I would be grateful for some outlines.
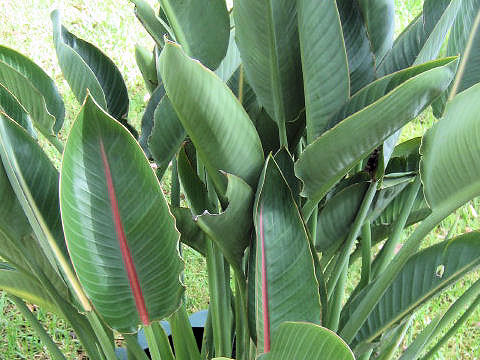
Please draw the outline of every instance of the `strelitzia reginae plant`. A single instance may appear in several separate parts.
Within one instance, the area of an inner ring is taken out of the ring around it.
[[[151,96],[144,112],[140,134],[128,123],[128,93],[120,72],[105,54],[63,27],[58,11],[52,13],[54,43],[60,68],[82,107],[64,146],[57,138],[65,113],[63,102],[52,80],[32,61],[12,49],[0,46],[0,183],[2,198],[0,209],[0,287],[8,293],[31,322],[54,359],[65,358],[25,305],[24,300],[60,314],[70,323],[91,359],[116,359],[112,331],[123,334],[130,360],[147,358],[133,334],[143,327],[153,360],[189,360],[223,358],[276,360],[307,359],[392,359],[408,330],[415,310],[480,265],[480,234],[472,231],[421,250],[422,240],[440,221],[480,193],[480,86],[478,82],[480,2],[472,0],[425,0],[422,13],[394,40],[394,0],[287,0],[236,0],[230,12],[223,0],[161,0],[159,13],[142,0],[133,0],[136,15],[157,44],[152,51],[137,46],[135,56]],[[476,282],[446,311],[437,315],[401,355],[401,359],[427,358],[434,354],[468,317],[480,301],[480,282]],[[189,246],[206,258],[210,300],[202,347],[198,348],[188,320],[181,277],[184,265],[178,248]],[[397,144],[402,128],[432,104],[439,121],[421,137]],[[47,138],[63,156],[59,174],[39,145],[38,138]],[[352,263],[360,257],[362,265],[360,279],[352,293],[345,290]],[[172,174],[171,202],[167,204],[159,183],[167,170]],[[169,320],[173,337],[173,351],[159,320]],[[418,224],[396,255],[404,228]],[[377,255],[372,247],[382,241],[384,246]],[[437,59],[448,36],[444,57]],[[187,202],[179,202],[181,189]]]

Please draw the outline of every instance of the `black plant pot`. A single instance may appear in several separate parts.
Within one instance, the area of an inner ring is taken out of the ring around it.
[[[203,337],[204,328],[208,314],[208,310],[202,310],[193,314],[189,318],[197,344],[198,348],[201,349]],[[143,328],[137,334],[137,340],[139,344],[146,353],[150,359],[150,354],[147,342]],[[173,347],[173,343],[171,331],[169,323],[166,321],[161,321],[162,326],[168,336],[172,351],[174,351]],[[116,348],[115,350],[118,360],[127,360],[127,352],[125,348]]]

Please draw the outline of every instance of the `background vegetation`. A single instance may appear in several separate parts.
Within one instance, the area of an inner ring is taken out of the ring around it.
[[[127,0],[62,0],[60,4],[52,0],[18,0],[14,1],[0,1],[0,43],[18,50],[38,63],[58,84],[60,93],[64,96],[66,108],[66,123],[59,138],[64,140],[79,109],[78,105],[67,84],[63,79],[57,63],[51,35],[50,11],[57,7],[63,10],[64,22],[72,32],[98,46],[117,64],[125,79],[130,95],[129,120],[138,127],[148,95],[134,57],[134,43],[153,48],[153,43],[133,14],[133,5]],[[0,359],[49,359],[38,339],[34,336],[32,330],[5,295],[0,292]],[[435,359],[480,359],[480,308],[454,337],[436,354]],[[208,300],[204,259],[186,250],[186,269],[185,280],[187,288],[188,310],[192,312],[207,307]],[[455,226],[455,234],[479,228],[480,198],[466,205],[444,221],[426,240],[423,246],[428,246],[445,239],[450,230]],[[430,314],[446,308],[469,286],[480,276],[474,274],[462,280],[443,294],[426,305],[416,313],[413,325],[406,337],[404,346],[431,321]],[[82,353],[74,334],[61,318],[32,306],[40,320],[70,359],[83,358]],[[398,34],[422,9],[423,0],[396,0],[396,30]],[[404,129],[401,141],[422,134],[435,120],[428,111]],[[59,159],[55,159],[55,152],[45,143],[46,151],[59,163]],[[350,278],[351,290],[358,279]],[[356,266],[360,271],[360,262]],[[153,6],[156,1],[150,0]]]

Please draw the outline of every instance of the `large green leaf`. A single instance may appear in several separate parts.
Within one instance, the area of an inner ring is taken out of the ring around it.
[[[346,343],[332,331],[317,325],[309,323],[302,323],[286,322],[281,324],[278,330],[277,337],[273,342],[272,351],[260,358],[263,360],[321,360],[327,359],[344,360],[352,360],[356,359]]]
[[[375,79],[375,57],[372,51],[372,46],[368,36],[364,20],[358,1],[352,0],[337,0],[337,5],[341,19],[346,50],[348,58],[348,63],[350,75],[350,92],[352,95]]]
[[[317,278],[316,280],[313,258],[310,247],[307,231],[289,187],[273,157],[269,156],[262,174],[256,196],[254,208],[254,220],[256,232],[255,294],[256,310],[257,352],[269,351],[271,339],[275,340],[280,324],[285,321],[304,321],[319,323],[321,310]]]
[[[356,338],[356,342],[371,341],[387,329],[411,313],[428,300],[439,293],[448,286],[462,277],[480,264],[480,233],[472,232],[430,247],[414,255],[405,265],[379,301],[360,330]],[[342,315],[346,319],[362,298],[365,293],[361,291]],[[364,291],[369,291],[367,287]]]
[[[161,55],[161,72],[167,94],[182,124],[195,146],[199,157],[206,168],[216,187],[223,195],[226,190],[226,179],[219,170],[241,177],[252,187],[256,186],[263,162],[263,152],[260,140],[254,126],[242,106],[223,82],[209,70],[196,61],[192,60],[186,56],[178,45],[168,42]]]
[[[347,57],[340,18],[335,1],[323,1],[319,5],[318,1],[308,0],[297,0],[300,43],[304,84],[306,114],[307,136],[310,142],[316,139],[324,130],[330,117],[336,113],[346,102],[349,98],[350,92],[350,82]]]
[[[205,234],[200,228],[191,213],[190,209],[186,208],[173,208],[172,211],[175,217],[176,221],[176,226],[180,233],[181,234],[180,241],[185,244],[192,248],[204,256],[206,256],[206,243],[207,239]]]
[[[9,117],[15,121],[27,131],[31,135],[36,139],[36,133],[33,127],[33,124],[28,114],[21,104],[17,100],[13,94],[0,84],[0,112],[5,112]]]
[[[229,204],[225,211],[219,214],[204,213],[196,218],[199,226],[216,244],[223,253],[228,262],[238,271],[242,272],[242,261],[245,250],[250,242],[250,234],[253,226],[252,219],[252,208],[254,195],[250,186],[241,179],[233,175],[226,174],[228,181],[228,185],[226,194]]]
[[[61,222],[58,189],[58,172],[35,140],[19,125],[5,115],[0,115],[0,153],[4,167],[13,189],[44,252],[54,269],[57,269],[57,261],[62,261],[58,258],[68,259]]]
[[[0,84],[10,91],[27,111],[37,127],[44,135],[48,136],[58,133],[62,126],[65,114],[64,103],[52,79],[35,63],[23,55],[11,49],[4,46],[0,46]]]
[[[415,117],[439,95],[445,90],[452,80],[456,66],[456,60],[447,64],[424,72],[408,80],[369,106],[347,118],[328,131],[307,147],[296,164],[296,174],[304,183],[303,194],[309,197],[309,201],[312,205],[321,199],[329,188],[343,176],[359,161],[364,158],[387,138]]]
[[[301,58],[299,50],[297,14],[296,1],[288,0],[267,0],[263,1],[251,0],[240,0],[235,2],[234,11],[237,44],[241,54],[247,79],[257,95],[260,103],[264,106],[268,113],[276,122],[280,129],[284,129],[286,122],[296,118],[304,106],[301,66]]]
[[[395,25],[395,4],[394,0],[361,0],[359,2],[365,22],[370,41],[372,45],[372,49],[375,55],[377,64],[379,64],[387,52],[390,50],[393,45]]]
[[[383,77],[377,80],[365,87],[350,98],[348,102],[340,109],[336,115],[332,117],[328,123],[327,129],[332,128],[342,120],[372,104],[408,80],[426,71],[448,64],[455,58],[451,57],[432,61],[417,66],[413,66]]]
[[[56,9],[51,15],[53,26],[53,36],[59,64],[65,77],[77,99],[81,103],[83,103],[88,89],[95,100],[111,115],[116,119],[125,122],[128,114],[129,100],[126,86],[120,72],[112,60],[92,44],[77,37],[68,31],[61,23],[60,12]]]
[[[85,104],[73,126],[66,144],[62,166],[60,190],[63,225],[71,258],[83,288],[97,310],[112,328],[126,332],[136,331],[138,323],[147,324],[170,315],[179,307],[183,289],[178,277],[183,267],[178,252],[179,234],[175,227],[174,217],[170,213],[158,181],[141,149],[132,136],[118,123],[98,106],[91,97],[87,97]]]
[[[225,57],[218,68],[217,68],[215,72],[225,83],[230,79],[241,64],[240,52],[237,47],[235,40],[235,30],[233,27],[230,32],[230,36],[228,48]]]
[[[230,21],[225,1],[223,0],[186,0],[182,1],[168,0],[159,0],[162,8],[167,18],[176,41],[181,44],[187,54],[192,57],[199,60],[203,64],[213,70],[217,68],[225,56],[227,51],[230,33]]]
[[[420,166],[422,181],[426,199],[433,212],[439,213],[445,216],[466,202],[480,194],[480,145],[478,141],[480,134],[480,124],[478,120],[478,114],[480,110],[478,99],[480,95],[480,83],[457,95],[447,106],[443,119],[434,125],[424,136],[421,148],[422,159]]]
[[[462,4],[462,0],[441,1],[433,0],[427,0],[424,4],[424,13],[418,16],[400,35],[396,40],[393,47],[384,58],[382,62],[378,67],[378,75],[385,75],[408,67],[413,65],[417,65],[435,59],[438,55],[440,50]]]

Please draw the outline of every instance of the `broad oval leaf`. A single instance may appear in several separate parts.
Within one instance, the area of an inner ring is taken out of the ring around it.
[[[170,212],[157,179],[141,149],[127,130],[106,113],[88,96],[67,140],[62,166],[60,187],[62,218],[67,242],[72,261],[85,292],[108,325],[121,332],[136,332],[138,323],[147,324],[171,315],[179,306],[184,289],[179,280],[183,266],[178,253],[179,234],[175,227],[174,218]]]
[[[371,341],[387,329],[408,315],[431,298],[475,268],[480,264],[480,233],[472,232],[430,247],[414,255],[405,265],[379,301],[360,330],[356,338],[356,342]],[[368,291],[368,287],[359,293],[342,315],[348,317],[349,309],[355,309],[364,291]]]
[[[297,2],[298,14],[299,32],[304,82],[306,116],[307,136],[310,142],[317,138],[324,130],[330,117],[336,113],[347,101],[350,95],[350,84],[348,64],[342,28],[338,11],[335,1],[324,1],[319,4],[316,0],[300,0]]]
[[[456,67],[456,60],[447,64],[422,73],[408,80],[369,106],[347,118],[325,133],[307,147],[296,164],[296,174],[304,183],[303,194],[310,198],[310,202],[314,203],[320,200],[329,188],[343,176],[359,161],[365,157],[391,135],[415,117],[438,96],[447,88],[453,78]]]
[[[301,66],[301,58],[299,50],[297,14],[296,1],[290,0],[270,0],[266,1],[248,0],[241,0],[235,2],[234,11],[237,44],[240,51],[247,79],[257,95],[260,102],[278,125],[280,129],[285,127],[285,123],[296,118],[304,106]]]
[[[176,41],[181,44],[187,54],[191,57],[197,59],[203,64],[212,70],[216,69],[224,58],[226,54],[228,46],[230,33],[230,21],[225,0],[186,0],[182,1],[170,0],[159,0],[162,8],[167,18]]]
[[[167,94],[183,126],[197,149],[197,153],[220,193],[225,194],[226,188],[226,180],[219,170],[241,177],[252,187],[256,186],[263,162],[263,152],[260,140],[255,128],[244,109],[225,84],[214,74],[197,61],[192,60],[186,56],[178,45],[168,42],[161,55],[161,72]]]
[[[269,156],[266,162],[264,170],[261,176],[254,207],[254,220],[256,232],[255,295],[257,346],[257,352],[268,352],[272,339],[274,343],[279,330],[280,324],[285,321],[304,321],[319,323],[321,310],[318,285],[315,275],[314,263],[306,228],[289,187],[273,157]]]
[[[4,46],[0,46],[0,84],[4,86],[21,104],[26,110],[39,130],[47,137],[57,133],[62,127],[65,114],[65,110],[63,101],[52,79],[35,63],[23,55],[15,51]]]
[[[480,145],[478,141],[480,134],[480,124],[478,120],[478,115],[480,111],[480,105],[478,101],[480,94],[480,83],[457,95],[447,106],[444,117],[438,122],[424,135],[421,148],[422,159],[420,165],[421,176],[426,199],[433,212],[439,212],[445,216],[466,202],[480,194]]]
[[[59,64],[65,77],[77,99],[81,103],[83,103],[88,89],[93,97],[100,105],[104,109],[117,120],[125,122],[128,114],[129,102],[127,89],[120,72],[112,60],[92,44],[77,37],[68,31],[61,23],[60,12],[56,9],[51,15],[53,26],[53,36]]]
[[[353,353],[348,346],[340,337],[330,330],[314,324],[297,322],[285,322],[279,326],[277,337],[273,342],[272,351],[260,358],[263,360],[324,360],[330,359],[341,360],[354,360],[355,358]]]

